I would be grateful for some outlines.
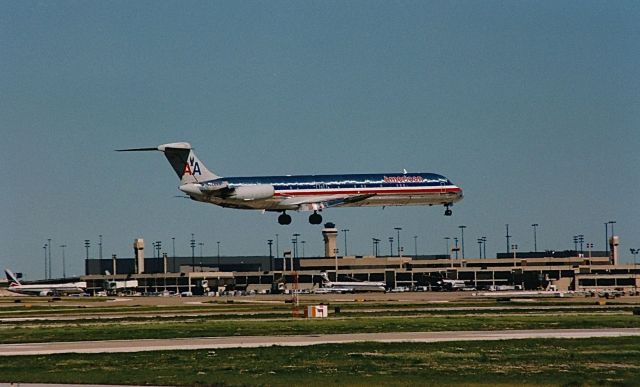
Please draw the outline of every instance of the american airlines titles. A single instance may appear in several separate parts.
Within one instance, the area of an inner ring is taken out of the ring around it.
[[[402,175],[404,176],[384,176],[384,179],[383,177],[385,183],[420,183],[424,181],[424,178],[421,176],[406,176]]]

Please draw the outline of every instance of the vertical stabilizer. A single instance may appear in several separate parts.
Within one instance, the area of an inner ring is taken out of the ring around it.
[[[7,279],[11,286],[13,284],[17,285],[21,285],[15,274],[9,269],[5,269],[5,274]]]
[[[178,176],[181,180],[181,184],[194,183],[216,179],[219,177],[207,169],[205,165],[198,159],[189,143],[172,143],[158,146],[158,150],[162,151]]]
[[[331,284],[331,282],[329,278],[327,273],[326,272],[322,272],[321,271],[320,276],[322,280],[323,284],[328,285],[326,284]]]
[[[189,143],[183,142],[165,144],[152,148],[120,149],[116,151],[123,152],[154,151],[160,151],[164,153],[167,159],[180,179],[182,185],[189,183],[196,183],[220,178],[207,169],[203,163],[198,159]]]

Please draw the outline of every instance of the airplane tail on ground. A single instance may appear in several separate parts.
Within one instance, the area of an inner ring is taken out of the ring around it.
[[[194,183],[220,178],[207,169],[205,165],[198,159],[189,143],[183,142],[163,144],[155,148],[144,148],[124,149],[116,150],[120,152],[145,151],[162,151],[167,159],[180,179],[182,184]]]
[[[326,272],[322,272],[321,271],[320,276],[322,279],[322,281],[324,284],[331,283],[331,282],[329,278],[327,273]]]
[[[7,279],[11,287],[13,284],[17,285],[21,285],[15,274],[9,269],[5,269],[5,274]]]

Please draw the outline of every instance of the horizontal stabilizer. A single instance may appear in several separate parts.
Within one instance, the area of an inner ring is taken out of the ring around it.
[[[156,147],[152,148],[138,148],[122,149],[118,149],[115,151],[120,152],[130,152],[149,151],[156,151],[160,150]]]

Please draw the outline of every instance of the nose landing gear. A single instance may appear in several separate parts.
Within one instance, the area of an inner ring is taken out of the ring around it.
[[[444,205],[446,209],[444,215],[446,216],[450,216],[452,215],[452,211],[449,207],[453,205],[450,203]]]

